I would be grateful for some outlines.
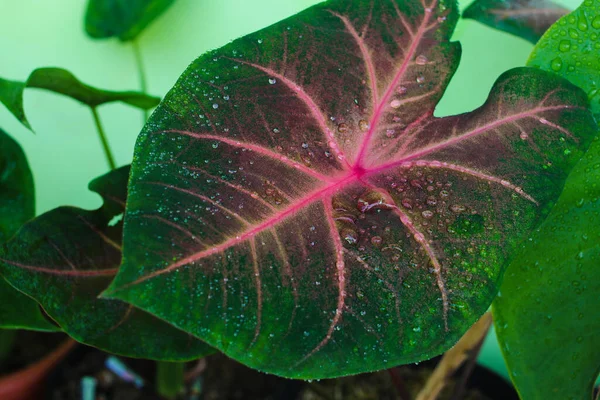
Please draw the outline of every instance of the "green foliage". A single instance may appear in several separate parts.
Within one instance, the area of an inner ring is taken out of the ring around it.
[[[64,69],[56,68],[40,68],[33,71],[25,82],[11,81],[0,78],[0,100],[16,118],[28,128],[32,129],[25,115],[23,100],[23,95],[25,88],[34,88],[47,90],[70,97],[79,102],[94,108],[110,102],[122,102],[135,107],[146,110],[153,108],[159,103],[160,99],[142,93],[131,91],[120,92],[101,90],[82,83],[72,74]]]
[[[0,245],[10,238],[22,225],[34,216],[35,202],[33,178],[24,153],[18,144],[0,129]],[[8,284],[0,274],[0,328],[8,328],[15,329],[19,328],[43,331],[54,331],[58,329],[43,316],[37,303]]]
[[[117,37],[123,41],[127,41],[134,40],[138,35],[170,6],[173,4],[175,0],[89,0],[86,12],[85,21],[85,28],[87,33],[93,38],[101,39],[113,37]]]
[[[600,330],[600,319],[598,313],[600,286],[600,143],[598,138],[570,175],[562,195],[548,218],[525,245],[520,256],[509,266],[499,297],[495,300],[493,310],[499,340],[512,378],[523,399],[578,399],[591,398],[592,387],[600,369],[600,347],[597,334]],[[535,47],[528,64],[560,74],[587,92],[594,112],[600,117],[598,86],[600,79],[600,52],[596,50],[600,45],[600,0],[586,1],[582,6],[553,25]]]
[[[463,12],[463,18],[468,18],[476,20],[491,27],[513,34],[529,41],[535,44],[550,26],[569,11],[553,2],[548,0],[476,0]]]
[[[579,8],[561,19],[550,28],[533,50],[527,64],[531,66],[553,72],[567,79],[574,84],[585,90],[590,100],[590,105],[593,112],[600,118],[600,0],[585,0]]]
[[[295,378],[324,378],[359,373],[426,359],[445,351],[486,311],[497,291],[503,271],[521,241],[544,219],[559,195],[567,175],[589,146],[596,129],[585,94],[562,78],[529,67],[512,70],[499,77],[486,103],[474,112],[443,118],[432,117],[434,109],[459,62],[460,46],[449,41],[457,19],[456,4],[446,0],[427,10],[420,1],[335,1],[328,1],[198,58],[184,73],[150,119],[136,145],[125,221],[123,262],[115,279],[103,296],[124,300],[203,340],[237,360],[262,371]]]
[[[38,301],[49,315],[74,339],[109,352],[134,357],[164,360],[185,360],[197,358],[213,351],[205,344],[146,313],[119,301],[98,299],[100,292],[107,287],[115,273],[121,257],[120,247],[123,223],[112,220],[124,211],[129,167],[123,167],[91,182],[90,188],[102,196],[104,204],[99,210],[91,211],[70,207],[62,207],[43,214],[24,225],[15,237],[6,243],[0,254],[0,271],[11,284]]]

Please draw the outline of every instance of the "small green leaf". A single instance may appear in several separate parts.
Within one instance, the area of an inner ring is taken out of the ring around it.
[[[147,110],[157,106],[161,99],[138,92],[132,91],[119,92],[102,90],[85,84],[80,81],[71,73],[61,68],[40,68],[33,71],[25,82],[11,81],[0,78],[0,100],[17,119],[30,129],[32,129],[26,117],[23,102],[23,93],[26,87],[47,90],[70,97],[79,102],[92,107],[96,107],[106,103],[119,101],[141,109]]]
[[[476,0],[463,12],[463,18],[470,18],[478,21],[493,28],[513,34],[534,43],[538,40],[551,25],[562,16],[570,11],[548,0]]]
[[[33,177],[24,153],[18,144],[0,129],[0,244],[9,239],[25,222],[34,217],[35,205]],[[15,329],[19,328],[44,331],[55,331],[59,329],[52,324],[43,316],[37,303],[11,286],[0,275],[0,328],[8,328]]]
[[[118,217],[124,210],[129,167],[123,167],[91,182],[90,189],[100,194],[105,202],[99,210],[89,211],[71,207],[61,207],[41,215],[23,226],[15,237],[5,244],[0,252],[0,271],[9,283],[40,302],[46,312],[74,339],[109,352],[127,356],[171,361],[195,359],[213,351],[203,342],[142,311],[120,301],[99,299],[98,294],[107,287],[115,274],[121,258],[121,246],[122,224]]]
[[[590,399],[594,382],[600,370],[600,347],[598,339],[600,320],[598,316],[600,284],[600,141],[597,137],[569,177],[562,195],[548,218],[525,245],[520,256],[508,267],[500,296],[494,301],[493,310],[498,337],[512,379],[523,399]],[[528,65],[554,71],[587,91],[595,115],[600,116],[597,90],[600,79],[600,57],[598,35],[600,31],[600,0],[586,0],[581,7],[553,25],[535,47]]]
[[[89,36],[99,39],[113,37],[117,37],[123,41],[128,41],[133,40],[150,24],[173,4],[175,0],[89,0],[86,12],[85,21],[85,29]]]

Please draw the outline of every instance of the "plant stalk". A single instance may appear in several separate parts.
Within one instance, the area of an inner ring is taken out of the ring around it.
[[[17,330],[5,329],[0,329],[0,365],[9,354],[13,346],[16,336]]]
[[[170,400],[174,399],[183,391],[184,385],[184,373],[185,363],[181,362],[175,362],[157,361],[156,389],[159,395]]]
[[[99,136],[102,144],[107,161],[111,170],[116,169],[116,164],[106,136],[103,128],[96,108],[91,106],[91,110],[93,115],[97,130]]]
[[[446,352],[430,377],[416,398],[416,400],[433,400],[437,399],[441,391],[447,383],[448,379],[469,357],[472,353],[473,349],[477,349],[481,344],[492,324],[492,317],[491,312],[487,312],[470,328],[456,344],[456,345]]]
[[[147,91],[147,81],[146,74],[140,49],[139,45],[137,40],[133,40],[132,45],[139,77],[140,84],[140,88],[141,92],[146,93]],[[143,122],[144,125],[149,116],[148,110],[143,110],[143,114],[144,118]]]

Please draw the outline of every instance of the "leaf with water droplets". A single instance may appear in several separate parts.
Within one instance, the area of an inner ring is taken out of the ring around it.
[[[549,0],[475,0],[463,13],[463,18],[467,18],[474,19],[493,28],[513,34],[529,41],[535,44],[539,40],[549,27],[561,17],[569,12],[569,10]]]
[[[119,101],[141,109],[151,109],[159,103],[160,99],[138,92],[128,91],[124,92],[108,91],[94,88],[81,82],[72,74],[64,69],[56,68],[40,68],[33,71],[25,82],[13,81],[0,78],[0,100],[15,117],[25,126],[32,129],[26,117],[24,109],[23,96],[25,88],[34,88],[46,90],[67,96],[91,107],[96,107],[107,103]]]
[[[562,194],[548,218],[523,248],[521,254],[507,269],[500,296],[495,300],[493,308],[498,337],[512,379],[523,399],[583,399],[592,397],[592,389],[600,368],[600,344],[598,338],[600,323],[598,316],[600,285],[600,172],[600,140],[597,138],[569,176]],[[553,69],[547,61],[563,52],[559,49],[560,43],[554,35],[584,25],[582,21],[598,21],[595,29],[600,33],[600,0],[586,0],[580,8],[554,24],[535,47],[529,63],[544,69]],[[591,61],[596,67],[578,69],[575,73],[564,68],[559,73],[581,87],[589,95],[593,111],[600,117],[600,105],[594,91],[600,77],[598,52],[579,52],[562,54],[568,66],[577,61]],[[598,41],[584,28],[578,34],[582,41],[576,45],[580,50],[593,47]]]
[[[523,67],[500,76],[485,104],[470,113],[438,119],[432,114],[459,62],[460,46],[449,40],[458,17],[454,1],[332,1],[322,3],[286,20],[201,56],[188,68],[149,121],[137,142],[124,228],[124,260],[118,275],[104,295],[131,303],[200,338],[239,361],[263,371],[296,378],[323,378],[370,371],[429,358],[446,350],[486,311],[495,295],[504,268],[519,243],[545,216],[560,192],[566,175],[588,146],[596,129],[583,92],[551,73]]]
[[[23,226],[15,236],[4,245],[0,252],[0,271],[9,283],[39,302],[50,317],[57,322],[64,331],[80,342],[97,347],[108,352],[134,357],[165,360],[187,360],[200,357],[213,351],[206,344],[147,313],[117,300],[98,299],[99,293],[106,288],[116,273],[121,257],[121,247],[122,224],[118,217],[124,210],[129,167],[124,167],[90,182],[90,189],[102,196],[104,203],[100,209],[92,211],[71,207],[61,207],[48,212],[32,220]]]
[[[10,238],[22,225],[34,216],[35,208],[34,188],[33,177],[24,153],[18,144],[4,132],[0,128],[0,245]],[[37,303],[11,286],[0,275],[0,328],[7,329],[25,329],[43,331],[55,331],[59,329],[43,316]]]
[[[85,29],[88,35],[94,38],[101,39],[113,37],[117,37],[123,41],[129,41],[134,40],[140,33],[173,4],[176,0],[89,0],[86,11],[85,20]]]
[[[588,95],[592,110],[596,116],[600,118],[600,0],[586,0],[580,7],[554,24],[540,40],[532,52],[528,61],[529,66],[552,71],[585,90]]]

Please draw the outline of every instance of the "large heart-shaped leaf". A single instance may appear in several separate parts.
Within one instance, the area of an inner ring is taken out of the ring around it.
[[[600,140],[596,140],[569,177],[563,193],[549,217],[523,249],[522,254],[508,267],[500,296],[494,303],[494,314],[498,336],[512,379],[524,399],[591,399],[592,387],[600,369],[600,320],[598,316],[600,285],[600,209],[597,202],[600,197]],[[598,44],[597,37],[600,26],[600,0],[586,2],[578,9],[552,26],[534,49],[528,64],[544,69],[554,70],[585,90],[590,98],[593,112],[600,118],[598,87],[600,80],[600,52],[592,50]]]
[[[197,358],[212,351],[205,343],[169,325],[153,316],[120,301],[97,298],[100,292],[106,288],[115,274],[121,258],[122,223],[112,224],[112,219],[124,211],[129,167],[124,167],[91,182],[90,189],[100,194],[104,200],[103,207],[93,212],[71,207],[62,207],[43,214],[26,224],[13,239],[6,243],[0,253],[0,271],[12,285],[40,302],[46,312],[74,339],[110,352],[129,356],[165,360],[184,360]]]
[[[459,62],[460,45],[448,41],[458,17],[454,1],[334,1],[322,3],[286,20],[200,57],[188,68],[149,121],[137,142],[125,223],[123,265],[105,296],[126,300],[199,337],[234,358],[257,369],[289,377],[322,378],[369,371],[429,358],[449,348],[487,309],[495,295],[504,266],[523,237],[545,217],[562,188],[565,177],[591,141],[595,128],[584,93],[558,76],[534,69],[522,68],[506,72],[494,86],[487,102],[472,113],[436,119],[432,113]]]
[[[26,117],[23,104],[23,93],[26,87],[47,90],[70,97],[90,107],[96,107],[106,103],[119,101],[141,109],[147,110],[153,108],[159,103],[160,99],[139,92],[129,91],[120,92],[101,90],[82,83],[72,74],[64,69],[56,68],[40,68],[33,71],[25,82],[7,80],[0,78],[0,100],[8,109],[22,124],[31,129]]]
[[[34,217],[35,209],[35,202],[33,177],[25,155],[19,145],[0,128],[0,243],[6,242],[25,222]],[[34,300],[19,292],[11,286],[0,275],[0,328],[23,329],[46,331],[59,330],[43,316],[38,305]]]
[[[85,27],[87,34],[94,38],[102,38],[117,37],[123,41],[128,41],[133,40],[151,23],[164,12],[167,8],[173,4],[175,0],[89,0],[86,12],[85,21]]]
[[[463,17],[474,19],[488,26],[513,34],[529,41],[535,44],[552,24],[570,11],[550,0],[476,0],[463,12]]]

